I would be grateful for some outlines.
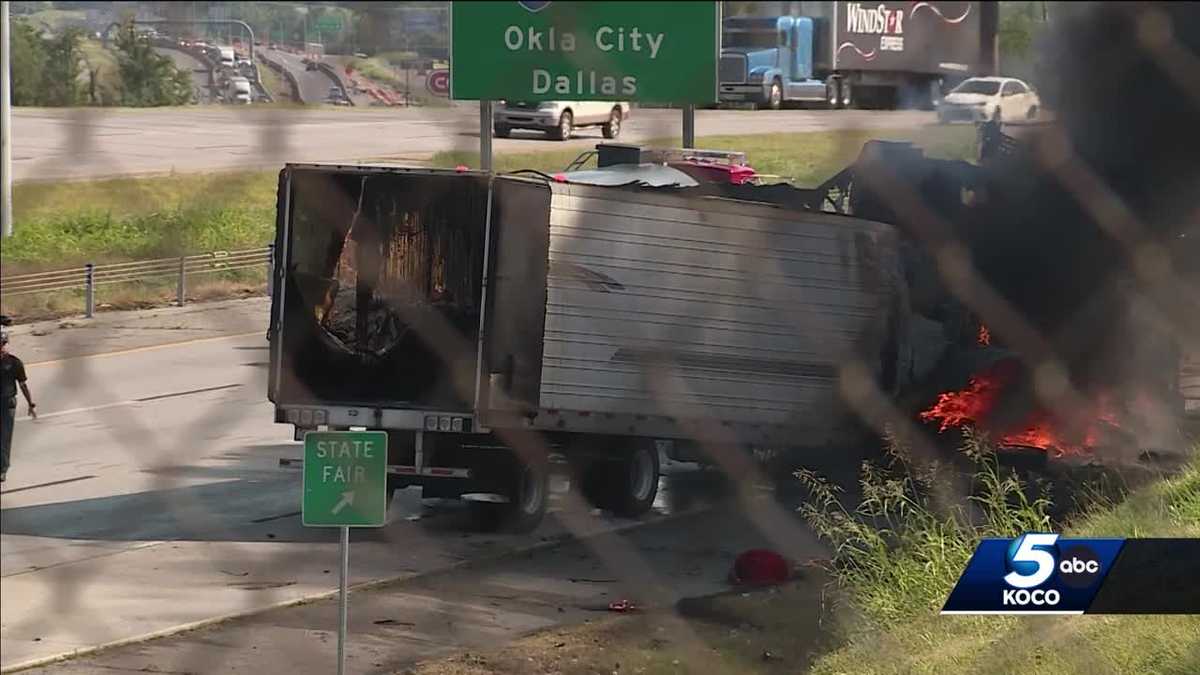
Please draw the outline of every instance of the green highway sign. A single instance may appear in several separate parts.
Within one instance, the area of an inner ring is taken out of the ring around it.
[[[455,1],[451,3],[451,98],[463,100],[608,100],[703,104],[717,101],[717,65],[720,46],[719,3],[708,1],[571,2]]]
[[[334,15],[323,15],[316,20],[316,28],[321,31],[326,32],[338,32],[342,30],[343,23],[341,17]]]
[[[304,439],[305,446],[302,509],[303,526],[318,527],[346,526],[351,527],[380,527],[385,524],[387,505],[386,495],[387,475],[387,432],[307,432]]]

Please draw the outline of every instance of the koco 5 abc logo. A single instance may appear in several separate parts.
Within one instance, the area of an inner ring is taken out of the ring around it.
[[[1002,591],[1002,604],[1006,606],[1040,606],[1053,607],[1061,601],[1060,591],[1055,588],[1038,588],[1057,575],[1057,580],[1069,588],[1088,588],[1098,579],[1101,569],[1099,557],[1094,551],[1084,545],[1071,545],[1062,550],[1058,545],[1059,534],[1029,533],[1014,539],[1008,547],[1005,561],[1008,572],[1002,579],[1010,587]]]

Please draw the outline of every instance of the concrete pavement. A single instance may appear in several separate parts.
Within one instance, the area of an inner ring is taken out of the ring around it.
[[[282,65],[292,73],[295,77],[300,89],[301,102],[308,104],[321,104],[327,99],[329,88],[336,83],[324,72],[319,70],[308,71],[304,63],[302,55],[282,50],[260,47],[269,57]]]
[[[198,98],[197,103],[204,104],[212,103],[212,74],[206,64],[186,52],[176,49],[160,47],[154,47],[155,52],[172,60],[178,68],[188,73],[191,78],[193,89],[196,93]]]
[[[303,528],[298,520],[300,474],[279,460],[299,459],[289,428],[272,423],[272,409],[265,400],[265,303],[262,299],[145,313],[120,313],[95,320],[95,328],[50,323],[15,327],[13,350],[28,362],[40,419],[18,418],[13,465],[0,495],[0,669],[56,658],[325,596],[336,589],[337,531]],[[495,558],[487,584],[469,575],[456,578],[459,595],[383,591],[363,603],[376,609],[360,616],[356,650],[374,664],[399,643],[412,648],[402,653],[416,658],[433,650],[497,640],[579,615],[532,609],[521,599],[507,608],[491,608],[485,590],[497,584],[572,607],[567,600],[580,594],[571,565],[597,563],[627,586],[615,587],[644,597],[644,568],[655,559],[698,562],[688,550],[704,537],[725,536],[731,550],[770,539],[746,523],[712,530],[712,520],[650,538],[653,544],[607,535],[579,556],[547,550],[505,563],[496,558],[571,537],[587,538],[711,505],[715,491],[689,470],[664,480],[656,514],[642,522],[611,519],[571,507],[569,486],[557,479],[551,517],[531,536],[493,536],[464,531],[464,514],[456,503],[422,501],[411,490],[397,496],[388,528],[353,534],[352,583],[408,578]],[[329,642],[328,605],[265,616],[243,635],[265,654],[298,656],[295,641]],[[671,593],[719,587],[729,551],[704,562],[696,585],[674,582],[680,571],[663,571]],[[202,634],[152,647],[156,663],[228,652],[205,650]],[[443,628],[365,622],[374,615],[473,616]],[[800,551],[814,551],[813,539],[793,522],[785,539]],[[241,655],[236,662],[269,673],[273,662]],[[588,602],[602,600],[615,580],[583,593]],[[328,665],[312,658],[301,672],[328,672]],[[61,672],[95,672],[96,661]],[[381,639],[411,628],[403,640]]]
[[[286,109],[255,106],[154,109],[15,109],[13,116],[13,170],[16,181],[79,179],[162,173],[264,168],[277,168],[282,162],[348,162],[386,158],[396,161],[420,161],[442,150],[478,151],[478,107],[466,103],[445,108],[330,108]],[[711,135],[815,131],[850,128],[908,128],[934,123],[933,113],[914,111],[861,111],[793,110],[775,111],[707,110],[697,111],[697,136]],[[680,111],[639,109],[623,128],[621,140],[634,142],[680,134]],[[495,152],[531,151],[566,148],[588,149],[602,139],[598,129],[581,129],[572,142],[552,142],[534,134],[495,141]]]

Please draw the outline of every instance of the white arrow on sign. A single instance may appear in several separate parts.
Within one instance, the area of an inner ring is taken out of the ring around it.
[[[331,511],[332,515],[336,515],[347,506],[352,505],[354,500],[354,491],[348,491],[342,493],[341,499],[334,506]]]

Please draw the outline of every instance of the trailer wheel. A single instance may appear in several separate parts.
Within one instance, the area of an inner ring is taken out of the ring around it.
[[[580,482],[583,495],[594,507],[610,511],[621,517],[638,517],[651,509],[657,495],[660,466],[658,452],[653,443],[643,442],[617,460],[596,459],[582,467]]]
[[[527,533],[535,529],[544,518],[548,502],[549,492],[547,461],[543,458],[530,461],[514,456],[505,496],[510,500],[505,503],[478,501],[468,502],[472,517],[479,529],[485,532]]]
[[[854,106],[856,102],[854,96],[853,88],[850,83],[843,80],[839,84],[840,104],[841,108],[850,109]]]
[[[836,109],[840,108],[841,100],[840,85],[841,79],[831,79],[826,82],[826,101],[829,109]]]
[[[511,127],[504,125],[494,125],[494,136],[498,138],[506,138],[510,137],[511,133]]]

